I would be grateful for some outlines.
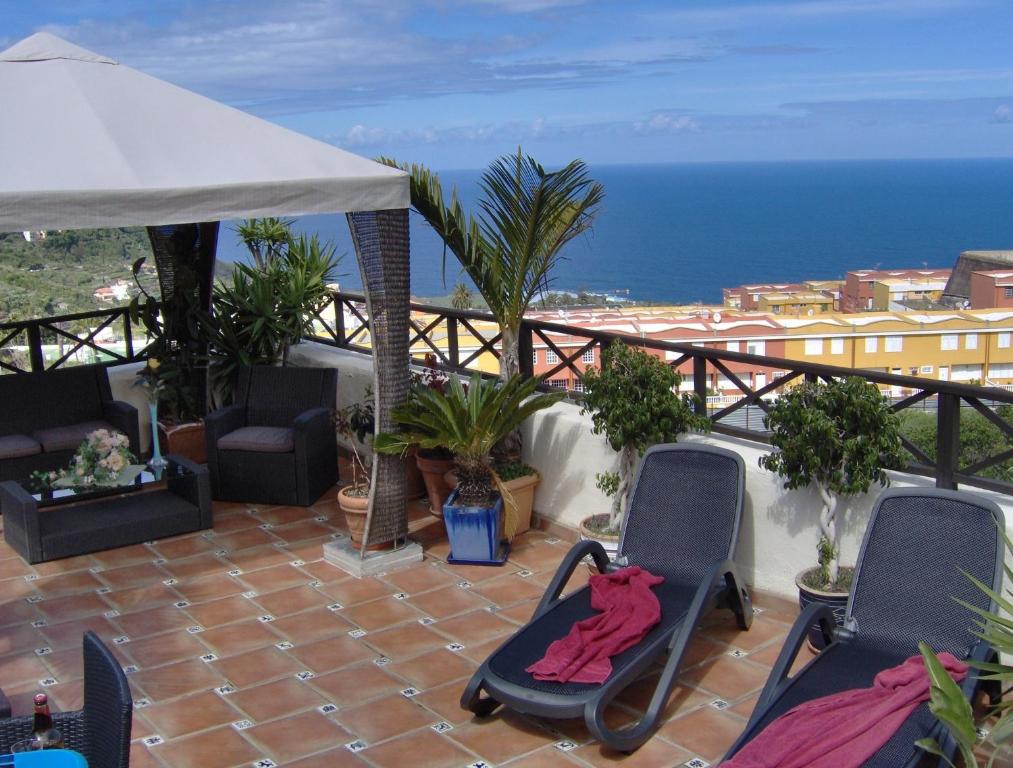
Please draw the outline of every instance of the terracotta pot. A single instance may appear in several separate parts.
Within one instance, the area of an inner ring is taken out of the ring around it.
[[[174,454],[183,456],[199,464],[207,463],[205,435],[205,426],[203,421],[193,422],[171,423],[159,421],[157,425],[159,440],[162,454]]]
[[[404,459],[405,472],[406,478],[406,499],[411,500],[418,499],[427,495],[427,488],[416,457],[418,457],[413,448]]]
[[[525,475],[502,483],[504,506],[504,522],[513,518],[514,524],[513,536],[507,536],[507,540],[511,540],[517,535],[530,529],[533,509],[533,500],[535,491],[540,482],[540,477],[537,473],[532,475]],[[451,489],[457,489],[457,475],[454,469],[444,475],[444,480]]]
[[[609,513],[601,513],[584,518],[578,526],[581,541],[592,540],[600,542],[611,560],[616,558],[619,547],[620,535],[608,535],[599,533],[591,529],[588,525],[593,521],[603,519],[607,520]],[[593,560],[586,560],[588,569],[595,575],[599,572]]]
[[[353,496],[348,493],[353,486],[346,486],[338,492],[338,505],[344,514],[352,544],[357,549],[362,549],[362,541],[365,530],[369,503],[369,496]],[[391,547],[390,543],[369,545],[366,551],[371,551],[385,549]]]
[[[422,475],[429,500],[431,514],[437,517],[443,517],[443,506],[451,490],[444,478],[445,474],[454,467],[452,459],[429,458],[418,454],[416,458],[417,465]]]
[[[818,568],[809,568],[799,573],[795,580],[799,593],[799,606],[802,611],[810,602],[817,602],[829,606],[834,614],[836,626],[843,625],[849,594],[848,592],[833,592],[816,589],[806,586],[803,582],[803,578]],[[824,636],[817,622],[809,627],[807,641],[810,648],[813,652],[818,652],[825,647]]]

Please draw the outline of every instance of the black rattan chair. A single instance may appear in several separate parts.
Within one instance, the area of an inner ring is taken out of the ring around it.
[[[336,401],[337,369],[255,366],[240,369],[234,404],[210,414],[206,420],[206,447],[213,499],[218,500],[309,506],[337,482],[337,448],[332,416]]]
[[[677,676],[690,637],[706,610],[718,606],[732,609],[741,628],[748,629],[752,619],[752,604],[733,561],[743,503],[744,471],[742,459],[733,452],[699,443],[653,446],[643,457],[624,522],[616,563],[610,564],[600,543],[589,541],[576,545],[564,559],[530,622],[491,655],[469,682],[460,704],[480,716],[491,714],[501,703],[520,712],[551,718],[582,717],[593,736],[616,750],[631,751],[643,744],[655,730]],[[573,623],[594,615],[587,586],[562,599],[560,594],[575,568],[589,554],[601,572],[623,565],[638,565],[666,579],[654,590],[662,609],[661,621],[639,644],[612,658],[613,674],[601,685],[539,681],[524,670],[543,655],[551,642],[566,635]],[[604,713],[609,703],[667,650],[668,657],[644,717],[633,726],[617,731],[605,726]]]
[[[82,754],[90,768],[128,768],[133,705],[128,681],[119,663],[109,650],[93,632],[87,630],[83,637],[84,681],[84,705],[82,709],[69,712],[57,712],[53,714],[54,725],[61,731],[66,747]],[[33,715],[0,720],[0,753],[9,754],[11,745],[30,736],[33,725]]]
[[[998,592],[1002,580],[1004,520],[1000,509],[991,501],[968,493],[931,489],[889,489],[877,499],[861,549],[843,626],[835,630],[833,613],[827,607],[811,603],[794,623],[746,728],[725,757],[730,758],[773,720],[803,702],[846,690],[870,687],[876,674],[918,654],[918,642],[924,641],[937,652],[948,651],[958,658],[988,660],[994,652],[972,633],[975,615],[955,601],[959,599],[986,610],[995,609],[989,597],[976,588],[960,570],[966,571]],[[924,703],[918,707],[888,743],[865,765],[892,768],[916,765],[927,756],[913,742],[928,735],[934,737],[952,758],[955,745]],[[787,677],[809,629],[817,621],[827,639],[834,641],[793,677]],[[972,697],[979,683],[973,668],[962,685],[966,696]]]

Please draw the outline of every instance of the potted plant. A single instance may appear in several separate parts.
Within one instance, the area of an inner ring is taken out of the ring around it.
[[[765,419],[765,425],[771,432],[772,452],[760,458],[760,466],[782,476],[785,489],[798,489],[814,485],[820,494],[822,506],[819,518],[821,533],[818,545],[818,565],[801,572],[796,578],[801,608],[814,600],[829,604],[842,621],[854,568],[839,566],[838,498],[867,492],[873,481],[885,486],[889,481],[885,469],[904,465],[898,418],[875,385],[855,376],[827,381],[807,381],[792,388],[775,401]],[[818,650],[823,645],[822,634],[817,628],[810,632],[810,641]]]
[[[459,562],[486,563],[502,563],[507,555],[501,550],[503,503],[491,457],[493,447],[534,412],[550,406],[566,395],[562,392],[535,394],[539,379],[514,376],[502,383],[484,379],[477,372],[471,379],[466,390],[458,379],[452,377],[444,393],[428,388],[416,391],[409,401],[392,412],[393,420],[404,428],[401,432],[378,434],[375,443],[376,451],[388,453],[403,453],[413,445],[423,449],[442,447],[453,453],[459,484],[444,505],[444,518],[451,547],[451,560]]]
[[[357,548],[361,549],[367,518],[371,485],[371,463],[367,444],[374,431],[374,412],[372,399],[368,397],[362,402],[354,403],[344,408],[336,410],[334,415],[336,432],[346,440],[352,453],[351,460],[352,482],[340,489],[338,495],[338,505],[344,514],[352,544]]]
[[[509,542],[517,535],[530,529],[532,520],[534,493],[540,483],[540,475],[534,468],[520,461],[494,461],[494,469],[504,499],[504,536]],[[444,477],[445,482],[450,489],[456,488],[458,483],[456,471],[451,469]]]
[[[610,512],[591,515],[581,522],[581,534],[608,543],[608,537],[613,537],[615,551],[637,463],[645,450],[653,444],[676,441],[680,433],[690,430],[708,431],[710,426],[708,418],[695,414],[693,394],[677,392],[682,378],[674,368],[644,351],[615,340],[604,350],[600,368],[589,368],[584,374],[584,396],[582,413],[591,413],[594,433],[604,435],[611,448],[618,452],[618,470],[597,475],[597,487],[613,499]]]
[[[446,476],[454,469],[453,456],[447,448],[440,446],[430,448],[416,447],[409,449],[407,460],[414,460],[421,476],[429,503],[430,513],[439,518],[443,518],[443,506],[452,490]],[[443,395],[448,387],[449,377],[437,367],[436,356],[430,353],[425,356],[425,364],[420,372],[412,371],[410,400],[427,388]]]

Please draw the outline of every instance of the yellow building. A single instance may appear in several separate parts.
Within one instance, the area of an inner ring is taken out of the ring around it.
[[[939,301],[946,286],[946,279],[936,278],[887,278],[873,282],[873,301],[871,309],[876,310],[889,310],[892,305],[910,301]]]
[[[794,291],[790,292],[765,294],[759,297],[757,309],[761,312],[789,316],[808,316],[833,312],[834,308],[834,300],[833,296],[815,292]]]

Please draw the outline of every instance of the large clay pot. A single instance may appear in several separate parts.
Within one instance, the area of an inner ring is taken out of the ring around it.
[[[404,459],[406,482],[406,499],[411,500],[418,499],[427,495],[427,490],[422,472],[419,468],[415,451],[413,448]]]
[[[160,447],[163,454],[174,454],[183,456],[199,464],[207,463],[206,453],[205,426],[203,421],[193,422],[171,423],[159,420],[157,424]]]
[[[811,568],[800,572],[796,577],[796,585],[799,591],[799,606],[802,611],[810,602],[817,602],[829,606],[834,614],[836,626],[843,625],[849,594],[848,592],[832,592],[821,590],[806,586],[803,581],[804,577],[817,568]],[[823,649],[826,644],[821,630],[817,622],[809,627],[807,641],[812,650],[817,652]]]
[[[603,547],[610,560],[614,560],[618,552],[620,540],[620,536],[599,533],[591,528],[590,524],[603,518],[607,523],[608,513],[601,513],[584,518],[578,526],[581,541],[588,540],[598,541]],[[599,572],[593,561],[588,557],[586,560],[588,569],[595,575]]]
[[[443,517],[443,507],[451,490],[443,476],[454,467],[453,459],[432,458],[417,454],[416,459],[418,467],[422,474],[430,505],[430,512],[437,517]]]
[[[369,502],[369,496],[357,496],[348,494],[352,490],[352,486],[346,486],[338,492],[338,505],[344,514],[352,544],[358,549],[362,549],[362,542],[366,524]],[[369,545],[366,549],[371,551],[389,548],[391,543]]]

